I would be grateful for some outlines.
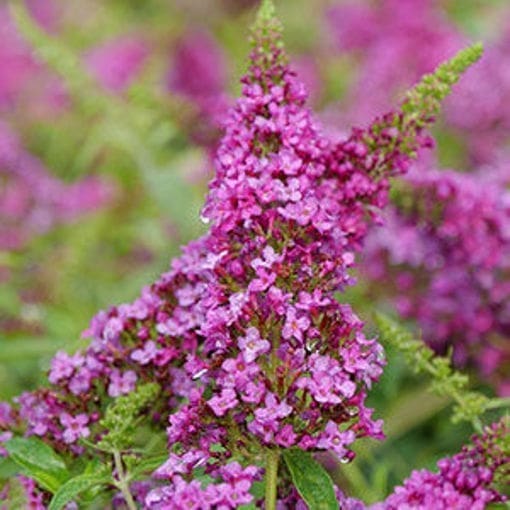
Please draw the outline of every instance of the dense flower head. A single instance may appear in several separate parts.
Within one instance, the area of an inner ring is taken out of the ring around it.
[[[132,303],[112,307],[94,318],[86,335],[91,340],[88,348],[73,355],[58,353],[52,362],[49,377],[52,386],[19,396],[15,412],[16,427],[27,434],[43,437],[60,451],[82,452],[81,439],[95,442],[103,437],[102,418],[112,399],[128,394],[142,382],[156,382],[161,391],[146,420],[159,429],[168,424],[169,459],[155,473],[167,483],[148,494],[145,503],[152,508],[166,508],[175,502],[236,508],[239,502],[251,502],[250,485],[261,475],[259,452],[295,447],[311,451],[330,451],[346,462],[354,457],[349,447],[360,437],[382,438],[382,424],[365,405],[368,390],[381,374],[384,362],[381,344],[363,335],[363,324],[348,304],[339,302],[336,295],[353,282],[349,271],[372,222],[379,218],[379,209],[387,205],[388,176],[405,172],[416,150],[431,143],[423,130],[433,119],[438,104],[465,65],[478,56],[479,49],[446,66],[409,95],[401,110],[377,119],[367,130],[355,129],[347,139],[331,139],[324,135],[305,105],[307,93],[289,67],[269,2],[265,2],[255,28],[251,66],[243,82],[243,93],[225,121],[226,132],[216,155],[216,171],[202,215],[210,225],[209,233],[185,247],[179,259]],[[189,482],[189,476],[200,472],[219,482],[204,487],[199,481]]]
[[[395,207],[388,209],[385,226],[373,234],[367,244],[364,268],[374,284],[374,292],[386,281],[386,289],[393,288],[395,305],[404,317],[416,319],[423,332],[424,339],[439,352],[444,352],[451,345],[454,349],[454,360],[459,364],[471,363],[477,365],[483,377],[490,378],[502,393],[509,392],[508,370],[510,353],[505,341],[509,326],[509,287],[506,281],[510,262],[510,197],[507,190],[504,172],[484,168],[476,173],[463,174],[445,170],[427,170],[422,168],[409,174],[397,195]]]
[[[475,510],[484,510],[488,504],[504,501],[505,497],[494,488],[493,484],[498,473],[504,472],[508,473],[510,466],[510,460],[508,448],[501,448],[500,443],[508,437],[509,429],[508,420],[503,420],[489,427],[482,435],[473,437],[472,444],[464,447],[461,452],[453,456],[442,459],[437,463],[438,472],[432,472],[425,470],[414,471],[402,486],[397,487],[392,494],[382,503],[371,506],[372,510],[397,510],[401,508],[413,508],[427,510],[431,509],[445,510],[456,508],[471,508]]]
[[[212,224],[207,240],[208,256],[216,258],[212,270],[202,275],[180,263],[173,265],[173,275],[186,274],[186,288],[176,294],[180,305],[199,312],[199,328],[192,337],[197,348],[189,354],[184,368],[194,383],[185,403],[169,416],[168,439],[176,457],[164,470],[169,480],[183,468],[190,474],[197,465],[215,466],[214,459],[224,461],[235,454],[249,458],[251,452],[297,446],[308,451],[331,450],[341,459],[353,458],[348,447],[360,436],[382,437],[381,424],[364,405],[367,390],[382,371],[382,350],[377,341],[363,337],[362,323],[348,305],[339,303],[333,295],[351,283],[348,270],[374,216],[367,209],[385,206],[387,195],[387,175],[407,170],[409,156],[418,146],[426,146],[430,140],[421,134],[421,127],[430,121],[430,113],[407,124],[405,114],[392,114],[378,120],[366,131],[356,129],[348,140],[330,140],[321,133],[305,106],[306,92],[289,69],[278,36],[278,26],[271,21],[256,28],[252,64],[244,81],[243,94],[231,111],[216,159],[217,173],[203,211],[203,220]],[[177,335],[184,332],[176,311],[158,331]],[[421,101],[418,96],[410,96],[408,111]]]

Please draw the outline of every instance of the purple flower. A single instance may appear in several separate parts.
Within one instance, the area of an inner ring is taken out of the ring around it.
[[[349,453],[346,447],[353,443],[356,438],[355,434],[352,430],[340,431],[338,424],[332,421],[329,421],[326,426],[317,444],[317,447],[333,451],[337,454],[338,458],[342,459]]]
[[[136,382],[138,378],[135,372],[131,370],[122,373],[118,370],[113,370],[110,375],[110,383],[108,387],[108,395],[115,398],[129,393],[134,390]]]
[[[75,395],[85,394],[90,388],[93,375],[87,368],[83,368],[78,371],[75,374],[70,380],[68,386],[69,390]]]
[[[236,393],[233,389],[227,388],[222,391],[220,395],[215,396],[208,400],[207,404],[213,411],[216,416],[223,416],[230,409],[231,409],[237,405],[238,401]]]
[[[252,268],[256,270],[260,267],[264,268],[269,269],[273,266],[273,264],[281,261],[282,257],[276,254],[272,246],[267,245],[262,251],[262,257],[258,257],[254,259],[251,263]]]
[[[310,321],[309,318],[303,315],[299,317],[297,316],[296,311],[294,307],[289,307],[286,316],[286,320],[282,330],[282,334],[283,338],[287,339],[292,338],[296,338],[299,342],[303,343],[303,335],[308,329],[310,325]]]
[[[65,443],[69,444],[74,443],[81,437],[87,438],[90,434],[90,429],[86,426],[89,422],[89,417],[85,414],[79,414],[73,417],[68,412],[64,412],[59,417],[61,425],[65,428],[62,436]]]
[[[300,225],[305,226],[310,223],[318,211],[318,201],[314,198],[310,197],[296,203],[291,202],[283,208],[280,208],[279,211],[284,217],[295,220]]]
[[[119,317],[110,317],[107,321],[104,327],[102,334],[103,339],[107,342],[114,342],[118,340],[120,334],[123,330],[124,325],[123,320]]]
[[[57,384],[60,380],[69,378],[73,374],[74,370],[82,365],[84,361],[84,358],[78,354],[73,357],[62,351],[59,351],[54,357],[51,362],[51,368],[49,373],[48,380],[53,384]]]
[[[266,340],[261,338],[257,328],[251,327],[246,332],[246,336],[239,338],[238,345],[246,362],[249,363],[255,360],[259,356],[269,351],[272,345]]]
[[[155,471],[154,476],[157,478],[171,478],[176,474],[190,474],[194,468],[201,466],[207,461],[207,457],[202,453],[194,451],[192,452],[188,452],[182,456],[179,456],[174,454],[170,454],[169,459]]]
[[[135,361],[141,365],[146,365],[150,363],[156,356],[158,352],[158,350],[154,341],[150,340],[144,344],[143,349],[136,349],[130,354],[131,359]]]
[[[256,271],[257,278],[251,281],[249,288],[250,291],[260,292],[266,290],[275,282],[276,278],[276,274],[268,271],[262,268],[263,267],[258,267]]]

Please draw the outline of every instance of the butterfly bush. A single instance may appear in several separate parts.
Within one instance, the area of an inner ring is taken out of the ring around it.
[[[416,319],[423,332],[424,339],[440,353],[453,346],[454,361],[460,365],[475,364],[483,377],[492,381],[503,395],[509,392],[508,370],[510,355],[506,340],[509,324],[509,288],[507,280],[510,260],[510,197],[506,188],[505,172],[495,169],[483,168],[479,172],[462,174],[454,171],[421,169],[410,174],[403,183],[396,199],[397,205],[389,209],[384,228],[374,233],[367,244],[364,266],[376,292],[384,281],[387,294],[394,292],[394,301],[399,312],[403,317]]]
[[[405,317],[415,319],[424,331],[424,338],[440,353],[453,344],[457,364],[475,364],[484,378],[492,382],[501,394],[508,394],[508,349],[504,338],[506,306],[505,280],[507,251],[505,170],[508,158],[505,154],[506,126],[507,63],[503,56],[508,46],[506,29],[489,48],[485,56],[460,81],[458,93],[447,99],[445,125],[465,148],[468,156],[465,168],[470,174],[441,170],[433,158],[423,158],[404,185],[408,189],[398,206],[388,211],[385,228],[374,231],[366,253],[367,274],[372,278],[371,290],[383,301],[392,293],[399,310]],[[348,96],[352,99],[347,115],[366,117],[389,102],[395,91],[413,79],[413,73],[421,73],[463,43],[464,37],[456,26],[448,20],[437,2],[390,2],[376,4],[350,3],[334,6],[329,13],[328,19],[337,47],[358,57],[359,76]],[[500,167],[487,178],[488,168],[482,164]],[[443,207],[437,201],[449,203]],[[485,94],[479,86],[487,87]]]
[[[135,394],[144,384],[153,383],[157,389],[145,422],[155,431],[167,428],[168,458],[154,473],[153,490],[140,489],[146,508],[234,508],[254,501],[252,485],[264,476],[277,475],[279,453],[293,447],[312,452],[330,451],[344,463],[355,457],[350,447],[361,437],[383,438],[382,423],[365,403],[368,391],[381,374],[384,363],[382,347],[375,339],[364,336],[363,323],[349,305],[336,299],[353,280],[349,271],[372,223],[380,221],[379,211],[388,203],[389,176],[405,173],[418,149],[431,146],[431,140],[424,130],[434,119],[439,103],[464,69],[480,56],[480,47],[471,48],[427,78],[410,93],[400,109],[375,120],[367,129],[354,129],[347,138],[326,137],[305,105],[307,93],[288,65],[270,3],[265,3],[255,28],[249,72],[243,79],[242,95],[225,119],[225,133],[215,157],[216,172],[201,216],[210,231],[184,248],[181,256],[173,260],[170,269],[133,301],[97,314],[84,336],[91,340],[87,348],[72,355],[61,351],[53,358],[48,377],[50,386],[20,395],[12,407],[5,405],[0,426],[3,442],[14,432],[42,438],[58,451],[77,456],[86,453],[84,445],[100,445],[108,440],[108,410],[114,401]],[[193,474],[205,475],[210,483],[204,484]]]
[[[497,482],[505,479],[510,471],[510,452],[508,442],[510,424],[508,419],[503,419],[485,429],[482,434],[473,436],[470,443],[454,456],[443,458],[437,462],[437,472],[432,472],[424,469],[413,471],[411,475],[402,485],[395,488],[393,493],[383,502],[368,506],[352,498],[340,498],[341,508],[348,510],[395,510],[407,508],[417,508],[445,510],[456,508],[472,508],[476,510],[484,510],[489,504],[506,501],[506,497],[495,488]]]

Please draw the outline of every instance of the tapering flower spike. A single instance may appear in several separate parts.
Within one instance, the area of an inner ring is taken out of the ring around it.
[[[268,509],[274,501],[274,478],[278,473],[278,458],[283,449],[295,447],[314,452],[330,450],[347,462],[353,456],[348,447],[360,437],[382,438],[382,424],[365,405],[366,394],[381,373],[384,362],[380,343],[363,335],[363,323],[347,304],[338,303],[336,293],[352,282],[348,272],[365,236],[373,209],[386,204],[389,174],[404,171],[410,156],[428,139],[421,131],[431,120],[434,108],[466,58],[462,55],[432,80],[441,90],[419,87],[406,110],[377,119],[369,130],[355,130],[349,140],[329,140],[304,106],[307,92],[286,63],[277,22],[273,19],[271,2],[265,1],[253,32],[252,64],[243,82],[243,94],[230,112],[215,162],[217,172],[203,211],[203,219],[212,224],[208,234],[184,248],[181,258],[133,303],[112,308],[94,319],[89,332],[91,343],[85,354],[55,359],[51,374],[54,385],[33,407],[34,395],[24,395],[20,414],[28,423],[28,433],[47,437],[61,448],[67,448],[60,417],[65,411],[73,418],[87,413],[88,440],[101,437],[100,418],[110,398],[149,378],[162,389],[154,406],[155,426],[163,427],[169,414],[168,434],[170,459],[156,471],[156,476],[171,483],[146,497],[149,508],[182,508],[182,501],[194,501],[203,508],[235,508],[238,501],[249,502],[251,483],[262,475],[261,465],[267,466]],[[199,467],[218,482],[204,489],[199,482],[185,481]],[[422,102],[428,106],[421,117],[417,110]],[[234,454],[241,464],[229,462]]]

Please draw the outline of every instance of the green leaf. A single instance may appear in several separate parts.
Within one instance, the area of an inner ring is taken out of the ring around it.
[[[7,457],[0,457],[0,479],[4,479],[3,480],[11,478],[14,475],[19,472],[19,466],[11,459]]]
[[[338,510],[339,508],[332,481],[329,475],[323,467],[308,453],[302,450],[295,448],[284,450],[283,456],[294,484],[301,496],[307,504],[310,510]]]
[[[81,493],[96,486],[105,485],[112,481],[108,475],[97,475],[83,474],[70,479],[65,483],[64,483],[55,494],[49,505],[48,510],[60,510],[68,503],[76,498]]]
[[[22,468],[23,473],[32,478],[45,489],[53,493],[69,478],[68,470],[62,458],[55,453],[52,448],[40,440],[34,437],[28,438],[14,438],[7,442],[5,446],[11,458],[16,464]]]

